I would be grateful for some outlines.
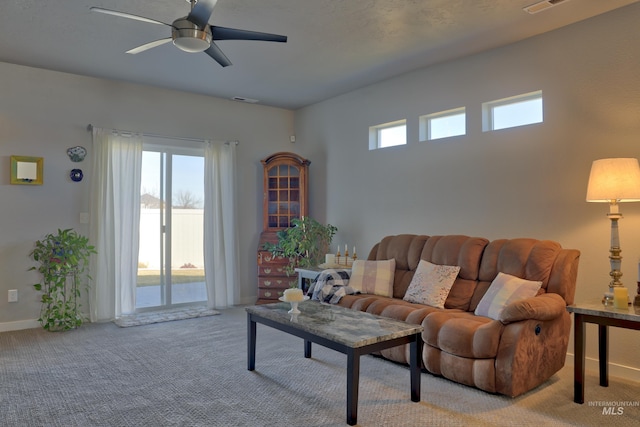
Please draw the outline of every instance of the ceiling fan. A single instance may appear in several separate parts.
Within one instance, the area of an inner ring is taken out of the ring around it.
[[[90,11],[121,17],[154,24],[165,25],[171,27],[171,37],[150,42],[125,52],[131,54],[136,54],[172,41],[175,46],[186,52],[204,52],[224,67],[231,65],[230,61],[214,41],[219,40],[249,40],[279,42],[287,42],[287,36],[238,29],[209,25],[208,21],[218,0],[185,0],[191,4],[191,11],[186,17],[178,18],[170,24],[152,19],[118,11],[91,6]]]

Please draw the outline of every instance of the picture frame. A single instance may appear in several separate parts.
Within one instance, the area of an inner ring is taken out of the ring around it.
[[[43,157],[11,156],[10,159],[11,164],[10,167],[10,184],[27,185],[43,185]]]

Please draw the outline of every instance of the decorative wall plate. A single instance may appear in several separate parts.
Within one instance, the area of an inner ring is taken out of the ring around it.
[[[72,169],[70,173],[70,177],[72,181],[76,182],[80,182],[83,178],[83,173],[81,169]]]
[[[86,149],[84,147],[80,146],[74,146],[76,147],[72,147],[67,150],[67,154],[71,160],[71,161],[75,162],[79,162],[83,161],[87,153]]]

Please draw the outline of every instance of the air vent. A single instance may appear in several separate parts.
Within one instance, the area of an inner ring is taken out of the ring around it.
[[[237,96],[235,96],[231,98],[231,99],[236,101],[250,103],[258,103],[259,101],[255,99],[253,99]]]
[[[565,2],[567,2],[570,0],[546,0],[533,4],[522,9],[529,14],[535,14],[542,11],[558,5]]]

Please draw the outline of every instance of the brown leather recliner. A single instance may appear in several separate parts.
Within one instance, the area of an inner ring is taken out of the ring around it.
[[[387,236],[371,249],[368,260],[396,259],[396,266],[392,298],[366,294],[348,295],[341,299],[340,305],[424,326],[423,365],[431,373],[490,392],[514,397],[533,389],[545,381],[564,366],[571,325],[566,306],[573,303],[580,252],[572,249],[564,249],[556,242],[522,238],[495,240],[457,235],[437,236],[407,235]],[[440,265],[457,265],[461,268],[446,301],[443,309],[407,302],[402,299],[421,259]],[[542,281],[542,286],[537,296],[514,302],[506,306],[498,321],[473,312],[499,271],[528,280]],[[408,363],[408,345],[382,351],[382,356],[401,363]]]

